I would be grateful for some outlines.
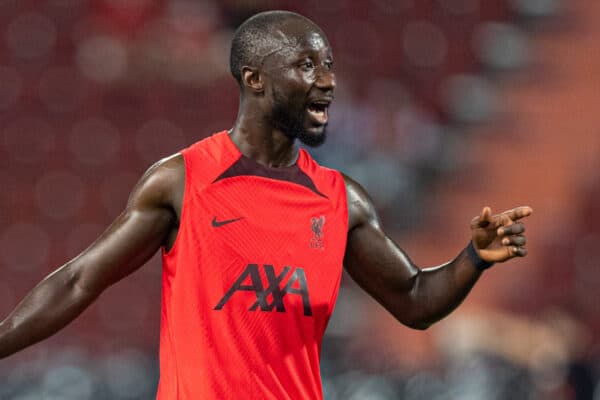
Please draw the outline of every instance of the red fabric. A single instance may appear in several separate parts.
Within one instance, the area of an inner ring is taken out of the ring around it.
[[[338,293],[347,234],[347,207],[344,181],[340,173],[320,166],[302,149],[296,165],[314,183],[313,189],[293,182],[261,176],[240,175],[216,179],[243,157],[226,132],[220,132],[185,149],[186,183],[180,227],[175,243],[168,253],[163,251],[163,273],[160,354],[161,374],[157,397],[161,400],[235,399],[322,399],[322,391],[319,365],[321,341]],[[270,294],[261,300],[259,288]],[[281,294],[289,283],[288,292]],[[232,294],[224,300],[228,291]]]

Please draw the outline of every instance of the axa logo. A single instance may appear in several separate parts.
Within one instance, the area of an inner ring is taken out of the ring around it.
[[[255,311],[260,308],[261,311],[268,312],[275,310],[278,312],[286,312],[285,305],[283,300],[286,295],[295,295],[301,297],[303,305],[303,311],[305,316],[312,316],[312,311],[309,299],[309,294],[307,282],[304,269],[285,266],[279,274],[276,273],[273,265],[266,264],[262,265],[268,284],[266,288],[263,284],[260,274],[259,264],[248,264],[246,268],[236,280],[214,308],[214,310],[221,310],[226,304],[229,299],[238,292],[249,291],[255,293],[256,301],[250,306],[249,311]]]

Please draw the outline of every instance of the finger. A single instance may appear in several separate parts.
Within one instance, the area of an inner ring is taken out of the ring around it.
[[[524,247],[510,246],[512,255],[514,256],[521,257],[525,257],[527,254],[527,249]]]
[[[502,213],[506,215],[513,221],[520,220],[518,219],[524,218],[532,214],[533,211],[531,207],[527,206],[520,206],[522,207],[517,207]]]
[[[481,250],[482,258],[489,261],[498,262],[503,262],[515,257],[525,257],[527,254],[527,250],[524,246],[509,245],[507,246],[498,247],[492,250]]]
[[[473,225],[483,228],[488,226],[490,224],[491,220],[491,209],[489,206],[485,206],[482,210],[481,214],[473,219]]]
[[[522,235],[515,235],[513,236],[509,236],[502,239],[502,244],[506,246],[512,245],[515,246],[524,246],[526,243],[526,237]]]
[[[497,235],[500,236],[504,235],[506,231],[509,227],[513,225],[513,221],[509,218],[507,214],[499,214],[495,219],[495,227],[497,227]]]
[[[511,223],[507,225],[499,227],[497,231],[498,236],[502,236],[519,235],[525,232],[525,225],[521,223],[512,223],[512,220]]]

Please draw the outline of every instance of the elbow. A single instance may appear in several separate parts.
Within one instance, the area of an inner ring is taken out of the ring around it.
[[[404,325],[412,329],[419,330],[425,330],[429,328],[434,322],[435,321],[428,321],[421,318],[408,318],[405,316],[404,318],[400,318],[396,317],[400,323],[401,322]]]
[[[426,330],[436,322],[438,321],[427,316],[423,315],[417,313],[412,315],[395,315],[396,319],[401,323],[406,326],[412,329],[419,330]]]
[[[419,330],[425,330],[429,328],[435,321],[429,320],[418,315],[407,315],[403,313],[395,312],[391,312],[392,316],[399,322],[403,325],[412,329]]]
[[[412,329],[419,330],[425,330],[429,328],[432,324],[433,323],[421,322],[403,322],[403,324]]]

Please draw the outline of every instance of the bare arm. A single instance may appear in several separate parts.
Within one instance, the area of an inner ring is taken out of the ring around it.
[[[344,262],[345,268],[353,279],[402,323],[416,329],[424,329],[447,315],[462,302],[481,275],[481,267],[488,262],[502,262],[514,257],[526,255],[524,231],[524,225],[512,222],[528,215],[532,210],[528,207],[520,207],[498,215],[491,216],[491,210],[486,207],[480,216],[473,219],[471,226],[473,249],[470,255],[466,248],[454,260],[437,267],[420,269],[409,258],[383,231],[370,198],[361,186],[346,176],[349,216],[349,227],[347,247]]]
[[[126,208],[97,240],[81,254],[53,272],[44,279],[23,299],[5,320],[0,323],[0,358],[6,357],[57,332],[74,319],[98,297],[106,288],[135,271],[149,259],[166,241],[177,223],[177,216],[173,206],[174,200],[182,190],[183,174],[182,157],[178,155],[158,163],[149,169],[132,191]]]

